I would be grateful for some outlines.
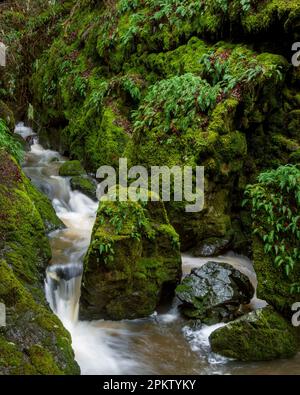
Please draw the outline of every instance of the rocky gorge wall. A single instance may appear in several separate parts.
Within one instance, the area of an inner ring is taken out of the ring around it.
[[[25,53],[29,68],[16,74],[16,67],[9,66],[1,80],[2,116],[8,124],[12,118],[5,105],[12,103],[12,108],[24,108],[30,104],[28,115],[36,123],[42,143],[82,163],[88,172],[95,173],[100,165],[118,165],[119,157],[126,157],[131,165],[156,166],[205,166],[205,207],[201,213],[185,214],[185,202],[166,204],[167,217],[161,225],[157,220],[154,228],[165,225],[162,239],[167,241],[168,254],[174,257],[172,274],[162,273],[161,266],[166,257],[162,253],[152,257],[145,245],[148,241],[144,233],[138,241],[125,228],[115,232],[110,225],[115,207],[105,214],[105,206],[100,206],[89,251],[85,261],[85,278],[88,286],[83,288],[84,309],[92,309],[98,304],[88,294],[105,282],[109,302],[113,301],[108,312],[102,305],[93,312],[93,317],[133,318],[136,301],[121,305],[116,302],[115,290],[128,297],[128,289],[135,291],[136,284],[143,286],[148,304],[138,315],[148,314],[155,309],[163,283],[171,280],[175,289],[179,247],[170,242],[178,234],[182,250],[203,251],[204,246],[211,245],[214,255],[230,249],[253,256],[259,280],[259,293],[279,312],[289,318],[286,311],[291,300],[299,300],[300,296],[297,285],[291,297],[290,286],[299,282],[299,234],[298,202],[287,188],[284,192],[292,213],[282,225],[296,229],[285,252],[296,249],[294,255],[286,253],[293,263],[280,262],[279,246],[275,248],[276,223],[260,212],[262,230],[254,237],[259,212],[254,210],[255,204],[242,205],[247,184],[259,184],[257,177],[262,172],[289,164],[297,168],[300,156],[300,102],[299,98],[300,70],[290,64],[290,46],[300,38],[300,6],[297,0],[234,1],[154,0],[139,1],[115,0],[79,0],[67,2],[57,2],[55,10],[36,9],[35,24],[8,10],[4,14],[7,24],[14,27],[9,36],[13,41],[15,30],[22,28],[22,39],[34,41],[38,34],[46,32],[47,39],[43,48],[34,46],[29,58]],[[111,268],[105,261],[107,250],[103,246],[113,241],[118,243],[118,263],[112,257]],[[14,94],[23,90],[11,82],[15,79],[21,80],[26,92],[24,104],[15,103]],[[279,190],[279,181],[275,178],[275,188],[264,185],[267,206]],[[133,266],[128,265],[128,243],[133,246]],[[155,252],[161,242],[159,237],[150,243]],[[279,238],[289,239],[289,233],[279,229]],[[299,175],[291,170],[292,183],[299,181]],[[158,264],[153,269],[153,257]],[[22,57],[16,64],[23,64]]]
[[[0,329],[0,374],[79,374],[79,368],[74,359],[70,335],[63,327],[60,321],[50,310],[44,296],[44,273],[51,257],[51,251],[46,231],[53,230],[62,225],[56,216],[51,204],[27,179],[14,159],[7,153],[1,149],[0,154],[0,265],[0,302],[6,306],[6,326]]]
[[[168,2],[163,6],[159,1],[135,2],[118,1],[106,2],[82,2],[78,1],[63,26],[63,31],[38,61],[32,80],[34,106],[39,109],[38,121],[42,127],[41,134],[49,144],[72,158],[81,160],[88,169],[95,172],[100,165],[111,164],[117,166],[119,157],[126,156],[132,165],[204,165],[206,169],[206,208],[198,215],[185,215],[181,205],[169,204],[167,209],[171,222],[180,234],[183,250],[213,239],[243,251],[247,250],[246,238],[242,238],[244,227],[240,219],[242,194],[247,183],[254,180],[261,169],[273,167],[289,162],[299,148],[297,88],[299,84],[298,71],[291,67],[280,44],[275,53],[265,51],[269,43],[272,50],[270,37],[279,31],[291,42],[297,38],[298,2],[291,2],[287,5],[280,1],[254,2],[242,6],[241,2],[211,2],[201,6],[196,1]],[[236,41],[242,39],[246,44]]]
[[[6,326],[0,328],[0,374],[51,374],[79,374],[80,370],[74,359],[70,335],[50,309],[44,295],[44,282],[45,270],[51,258],[51,252],[47,233],[64,226],[56,215],[50,201],[32,185],[20,168],[24,153],[25,142],[13,133],[15,126],[15,119],[27,118],[29,105],[31,101],[28,83],[35,57],[46,47],[41,34],[51,40],[52,31],[50,25],[54,27],[58,13],[66,10],[65,6],[59,5],[56,13],[39,1],[31,2],[9,1],[0,3],[0,38],[8,48],[5,67],[0,67],[0,302],[6,306]]]

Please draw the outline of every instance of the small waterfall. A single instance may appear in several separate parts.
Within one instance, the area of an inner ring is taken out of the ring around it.
[[[32,129],[19,122],[14,131],[26,139],[31,138],[30,151],[26,153],[24,168],[25,173],[39,189],[47,195],[51,201],[59,218],[65,223],[66,229],[55,231],[50,236],[50,242],[52,246],[53,256],[51,264],[46,270],[45,291],[47,300],[51,308],[57,315],[68,329],[78,321],[78,315],[84,255],[88,247],[98,204],[78,191],[72,191],[70,185],[70,177],[59,177],[59,168],[64,161],[63,157],[56,151],[45,149],[39,144],[38,139]]]
[[[26,126],[25,126],[23,122],[20,122],[16,125],[15,129],[15,133],[19,134],[25,141],[28,137],[35,136],[35,134],[31,128]]]
[[[75,324],[78,320],[78,316],[80,295],[82,272],[82,265],[77,263],[78,264],[56,265],[50,266],[47,270],[46,275],[45,286],[46,298],[51,308],[61,320],[66,328],[70,329],[71,325]]]

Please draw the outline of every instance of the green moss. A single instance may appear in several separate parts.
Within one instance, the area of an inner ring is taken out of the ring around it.
[[[86,140],[86,154],[88,162],[93,169],[96,169],[102,165],[112,164],[113,165],[118,165],[118,161],[124,150],[129,139],[129,136],[126,132],[126,121],[122,121],[122,117],[118,116],[112,107],[105,107],[103,113],[101,120],[98,125],[92,129]]]
[[[57,375],[62,374],[62,371],[58,368],[56,363],[53,357],[50,352],[49,352],[39,345],[32,345],[34,346],[30,347],[28,351],[31,363],[36,371],[40,374],[45,375]]]
[[[23,177],[23,181],[27,192],[29,196],[33,202],[41,217],[45,226],[46,232],[51,232],[57,229],[63,228],[65,226],[59,218],[58,218],[50,200],[42,193],[32,184],[30,182],[26,177]]]
[[[81,176],[76,176],[78,177],[72,177],[71,182],[71,188],[74,190],[78,190],[88,196],[92,199],[96,199],[96,183],[94,182],[89,178]]]
[[[24,187],[13,189],[0,184],[0,205],[1,209],[0,228],[0,239],[1,251],[0,256],[5,257],[12,266],[19,276],[29,283],[33,284],[42,280],[44,270],[51,256],[49,242],[46,236],[46,231],[41,217],[34,204],[29,197]]]
[[[80,176],[85,174],[86,173],[79,160],[73,160],[71,161],[67,161],[62,164],[59,169],[59,175],[62,176]]]
[[[9,372],[12,373],[16,372],[16,374],[20,368],[21,370],[22,364],[24,367],[24,354],[20,351],[18,350],[16,345],[14,343],[10,342],[8,342],[0,333],[0,371],[4,374]]]
[[[209,340],[213,351],[224,356],[244,361],[262,361],[271,360],[279,358],[288,358],[294,356],[297,352],[297,339],[294,330],[290,324],[271,308],[266,308],[257,310],[248,314],[237,320],[232,322],[224,327],[217,330],[212,333]]]
[[[160,300],[161,295],[166,284],[174,289],[181,276],[181,262],[178,236],[168,221],[162,202],[150,202],[146,205],[138,202],[118,202],[104,201],[100,203],[95,225],[93,231],[91,244],[85,258],[85,263],[83,281],[81,313],[83,317],[94,318],[104,317],[114,319],[134,318],[148,316],[154,311]],[[93,289],[93,294],[88,290]]]

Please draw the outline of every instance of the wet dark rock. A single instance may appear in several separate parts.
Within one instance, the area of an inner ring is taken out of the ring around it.
[[[231,242],[230,238],[220,238],[214,237],[205,240],[199,243],[199,244],[193,251],[193,255],[197,257],[210,257],[217,256],[225,252],[229,247]]]
[[[182,303],[180,307],[182,312],[186,317],[198,319],[207,324],[214,324],[220,322],[226,322],[234,319],[240,315],[239,309],[241,304],[249,304],[254,294],[254,288],[248,277],[229,264],[210,261],[200,268],[196,268],[192,270],[191,274],[184,278],[182,282],[176,289],[176,295]]]
[[[53,265],[48,268],[47,271],[48,276],[55,280],[59,282],[60,280],[69,281],[74,278],[78,277],[82,275],[83,269],[82,264],[71,264],[66,265]]]

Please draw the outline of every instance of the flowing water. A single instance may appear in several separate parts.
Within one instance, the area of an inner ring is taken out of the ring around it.
[[[59,217],[67,228],[53,232],[50,236],[53,257],[46,272],[45,289],[47,299],[52,309],[71,333],[75,357],[81,368],[82,374],[106,374],[110,375],[121,374],[300,374],[300,354],[293,359],[256,363],[242,363],[226,359],[211,352],[208,339],[211,332],[224,324],[200,328],[183,319],[178,313],[176,300],[168,311],[161,312],[144,319],[117,322],[107,321],[82,322],[78,320],[78,309],[79,305],[83,258],[88,247],[98,204],[79,192],[71,190],[69,178],[58,177],[58,168],[65,159],[56,152],[43,149],[31,129],[19,124],[16,130],[22,137],[34,141],[25,157],[24,171],[34,184],[50,198]],[[232,254],[213,259],[231,264],[249,276],[250,280],[256,285],[256,277],[251,262],[246,258]],[[208,259],[183,255],[183,273],[188,274],[192,268],[202,266]],[[252,302],[252,308],[262,307],[265,303],[255,297]]]

